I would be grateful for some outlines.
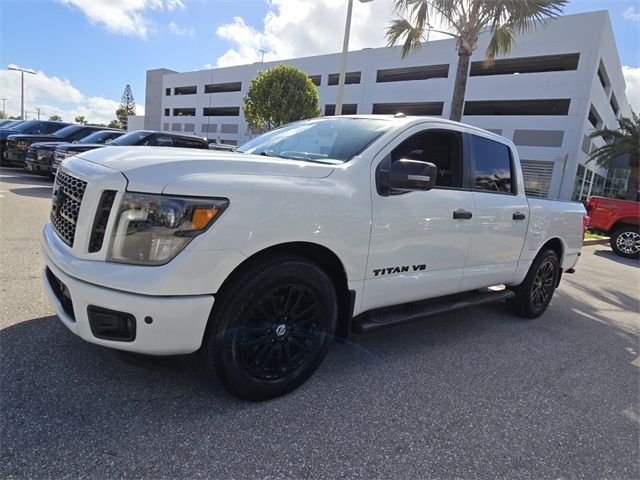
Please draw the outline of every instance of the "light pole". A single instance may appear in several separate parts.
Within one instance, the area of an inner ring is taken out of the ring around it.
[[[25,69],[18,67],[14,65],[11,65],[7,68],[10,70],[20,71],[21,73],[21,120],[24,120],[24,83],[24,73],[34,74],[35,76],[36,72],[31,69]]]
[[[348,0],[348,4],[345,28],[342,54],[341,59],[341,67],[339,75],[337,94],[335,111],[334,115],[338,116],[342,114],[342,109],[344,94],[344,90],[346,71],[349,41],[353,4],[353,0]],[[362,3],[367,3],[374,0],[358,0]]]
[[[6,116],[6,111],[5,106],[7,98],[6,100],[6,98],[2,98],[3,106],[2,113],[3,111],[3,118],[7,117]]]

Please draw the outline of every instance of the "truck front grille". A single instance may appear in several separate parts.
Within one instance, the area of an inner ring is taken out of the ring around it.
[[[87,182],[61,171],[57,172],[52,195],[52,208],[50,216],[51,222],[58,236],[69,246],[73,248],[76,227],[79,211],[84,193],[87,186]]]

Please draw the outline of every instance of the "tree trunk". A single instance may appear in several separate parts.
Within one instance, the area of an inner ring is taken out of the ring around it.
[[[471,52],[463,50],[458,50],[458,61],[454,86],[451,108],[449,119],[455,121],[461,121],[462,117],[465,98],[467,81],[468,77]]]
[[[630,164],[630,169],[627,187],[625,199],[633,201],[638,201],[639,177],[639,169],[636,163],[636,166],[631,166]]]

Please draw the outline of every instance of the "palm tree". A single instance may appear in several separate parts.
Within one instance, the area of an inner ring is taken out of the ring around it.
[[[619,125],[618,129],[612,130],[605,128],[593,131],[589,136],[591,138],[602,138],[607,143],[592,152],[589,157],[602,167],[608,167],[611,160],[622,155],[629,155],[629,174],[625,199],[634,201],[638,201],[640,150],[640,115],[632,111],[632,117],[620,117],[618,121]]]
[[[392,21],[386,32],[389,47],[403,41],[402,58],[406,58],[410,53],[419,51],[431,32],[440,32],[455,38],[458,57],[458,61],[450,115],[450,119],[460,121],[462,117],[470,61],[470,57],[476,49],[479,35],[486,32],[491,35],[485,55],[485,65],[489,66],[497,55],[509,53],[516,35],[526,31],[560,14],[567,0],[394,0],[394,13],[399,17]],[[433,23],[443,26],[444,30],[436,30],[432,27]]]

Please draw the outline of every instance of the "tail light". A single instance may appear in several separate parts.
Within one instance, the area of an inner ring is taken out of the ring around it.
[[[584,215],[583,218],[583,239],[584,241],[584,236],[589,227],[590,222],[590,218],[589,215]]]

